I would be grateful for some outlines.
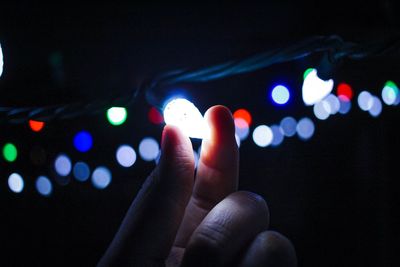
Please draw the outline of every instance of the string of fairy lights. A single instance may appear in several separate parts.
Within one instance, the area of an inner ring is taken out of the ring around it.
[[[335,84],[333,80],[324,80],[319,78],[317,69],[312,68],[305,70],[303,75],[302,94],[304,105],[312,110],[314,117],[297,117],[287,116],[276,122],[255,125],[252,116],[251,111],[245,108],[241,108],[233,112],[237,143],[239,148],[244,141],[250,137],[255,145],[261,148],[275,148],[282,144],[285,139],[297,137],[304,141],[310,140],[314,135],[316,128],[316,120],[326,120],[330,117],[338,114],[343,115],[348,114],[356,104],[362,111],[368,112],[371,117],[379,117],[384,106],[398,106],[400,102],[400,94],[399,89],[395,82],[390,80],[383,83],[380,95],[375,95],[365,90],[357,94],[350,84],[343,82]],[[91,168],[87,162],[81,160],[73,161],[65,152],[61,152],[51,160],[55,175],[44,173],[35,178],[34,189],[39,194],[46,197],[53,195],[57,185],[63,186],[68,184],[73,179],[82,183],[90,182],[97,189],[106,189],[111,183],[113,178],[111,169],[107,166],[101,165]],[[142,138],[137,147],[123,143],[116,148],[114,160],[123,168],[134,168],[135,164],[139,159],[148,162],[157,162],[160,152],[160,146],[156,138],[149,136]],[[74,148],[80,153],[89,153],[95,145],[92,135],[88,130],[79,130],[74,136],[72,141]],[[292,99],[291,93],[292,89],[285,85],[280,84],[266,90],[269,98],[277,105],[284,106]],[[128,108],[120,106],[114,106],[107,109],[105,116],[110,124],[115,127],[123,126],[128,117]],[[18,144],[3,140],[1,144],[2,161],[14,166],[20,159]],[[7,175],[6,184],[10,192],[18,194],[33,188],[26,188],[25,181],[24,175],[15,170]],[[158,125],[165,123],[163,114],[158,107],[154,106],[148,110],[148,118],[151,123]],[[39,134],[45,132],[49,122],[32,119],[28,119],[28,124],[31,130]],[[34,147],[30,153],[31,161],[44,162],[45,152],[43,148]],[[3,55],[0,44],[0,78],[3,72]],[[197,163],[201,148],[193,151]]]

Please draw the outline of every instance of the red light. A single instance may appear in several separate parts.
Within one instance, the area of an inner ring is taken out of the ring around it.
[[[337,87],[337,94],[339,98],[343,101],[349,101],[352,99],[353,95],[353,91],[350,85],[349,85],[345,83],[340,83]]]
[[[29,125],[32,130],[33,131],[38,132],[42,130],[45,124],[44,122],[32,120],[29,120]]]
[[[237,109],[233,114],[234,119],[241,119],[245,121],[250,127],[252,120],[252,118],[249,112],[245,109]]]
[[[164,122],[163,116],[161,114],[155,107],[153,107],[149,110],[148,115],[148,117],[151,123],[152,122],[154,124],[160,124]]]

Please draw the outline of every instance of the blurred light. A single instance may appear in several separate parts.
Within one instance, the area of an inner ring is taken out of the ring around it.
[[[275,87],[274,87],[271,93],[271,96],[274,102],[280,105],[286,104],[288,101],[290,97],[290,93],[288,89],[284,86],[283,85],[279,85]]]
[[[312,68],[309,68],[307,69],[306,69],[303,75],[303,79],[307,79],[306,78],[308,75],[309,74],[314,70],[316,69]]]
[[[252,135],[254,143],[258,146],[263,147],[270,145],[273,139],[273,133],[270,127],[269,127],[265,125],[260,125],[255,128]]]
[[[88,179],[90,175],[90,169],[88,165],[86,163],[82,162],[78,162],[74,165],[73,170],[73,174],[76,180],[83,182],[87,180],[89,180]]]
[[[142,159],[146,161],[150,161],[154,160],[158,157],[160,149],[159,148],[158,142],[153,138],[149,137],[146,137],[140,142],[139,147],[139,153]]]
[[[306,117],[301,119],[300,119],[297,125],[297,129],[296,127],[297,133],[298,135],[301,139],[306,140],[312,137],[314,133],[315,129],[314,122],[313,124],[312,120]]]
[[[196,108],[194,104],[187,100],[182,98],[177,98],[168,102],[164,109],[164,119],[166,124],[176,126],[186,135],[193,138],[200,138],[200,139],[209,137],[210,133],[210,129],[205,120],[198,109]]]
[[[199,161],[199,154],[195,151],[193,151],[194,157],[195,168],[197,168]]]
[[[339,112],[341,114],[347,114],[350,110],[352,105],[350,101],[344,100],[341,98],[339,98],[340,105]]]
[[[3,155],[6,161],[10,162],[14,162],[16,159],[18,155],[18,153],[17,149],[15,145],[11,143],[6,143],[3,148]]]
[[[52,190],[52,184],[50,180],[47,177],[43,176],[39,176],[36,181],[36,188],[39,193],[44,196],[48,196],[51,194]]]
[[[240,137],[235,133],[235,138],[238,148],[240,147],[241,143]]]
[[[273,125],[270,127],[273,134],[273,137],[271,143],[272,146],[276,146],[280,145],[283,141],[284,140],[284,136],[280,127],[276,125]]]
[[[149,119],[151,123],[156,124],[160,124],[164,122],[163,116],[162,115],[155,107],[151,107],[148,113],[148,119]]]
[[[350,85],[346,83],[340,83],[337,87],[337,96],[338,96],[340,100],[345,101],[351,101],[353,97],[353,91]]]
[[[399,104],[400,100],[400,96],[398,87],[397,86],[394,82],[390,81],[387,81],[385,84],[384,88],[382,90],[382,98],[384,103],[388,105],[395,105]]]
[[[241,139],[239,140],[244,140],[248,137],[249,131],[249,126],[247,122],[243,119],[239,118],[235,118],[234,121],[235,127],[235,131],[236,135]]]
[[[366,91],[362,91],[359,95],[357,99],[360,109],[364,111],[368,111],[372,107],[373,103],[373,98],[371,94],[370,93]]]
[[[73,140],[74,145],[77,150],[81,152],[86,152],[90,150],[93,144],[93,140],[91,135],[89,132],[85,131],[79,131],[75,136]]]
[[[340,104],[339,100],[335,95],[331,94],[329,94],[323,101],[327,103],[329,106],[329,113],[332,115],[336,114],[338,112],[340,108]]]
[[[95,169],[92,175],[92,184],[98,189],[103,189],[107,187],[110,184],[112,177],[111,173],[108,168],[100,166]]]
[[[379,116],[382,111],[382,103],[378,97],[374,96],[371,98],[373,99],[371,108],[368,110],[371,116],[375,117]]]
[[[56,158],[54,166],[55,166],[55,169],[59,176],[68,176],[71,171],[71,161],[68,156],[64,155],[66,154],[61,154]]]
[[[332,91],[334,83],[332,79],[325,81],[321,79],[317,76],[317,71],[318,70],[314,69],[313,70],[309,72],[307,76],[305,78],[302,87],[302,92],[303,102],[307,105],[312,105],[320,101],[321,100],[325,97]]]
[[[280,123],[280,127],[282,130],[284,135],[288,137],[291,137],[295,135],[296,133],[296,128],[297,124],[296,120],[292,117],[286,117],[282,119]]]
[[[45,123],[41,121],[29,120],[29,125],[32,131],[37,132],[38,132],[42,130],[45,124]]]
[[[116,154],[116,158],[119,164],[124,167],[131,167],[135,162],[137,157],[136,154],[135,150],[130,146],[128,145],[121,145],[117,150]]]
[[[329,117],[330,113],[330,108],[329,103],[324,100],[323,100],[321,101],[320,101],[313,106],[313,112],[316,118],[320,119],[321,120],[325,120]]]
[[[126,108],[122,107],[112,107],[107,110],[107,116],[109,123],[115,126],[121,125],[122,124],[126,121],[127,117],[127,112]]]
[[[1,44],[0,45],[0,78],[3,72],[3,64],[4,66],[3,58],[3,54]]]
[[[8,185],[11,191],[15,192],[13,193],[18,193],[22,192],[22,191],[24,187],[24,181],[20,174],[16,173],[13,173],[9,176],[8,181]]]
[[[245,109],[237,109],[233,114],[233,118],[236,119],[241,119],[247,122],[247,127],[249,127],[251,125],[252,121],[252,117],[250,113],[250,112]]]
[[[35,147],[34,146],[30,152],[30,158],[31,160],[34,165],[41,165],[45,164],[47,156],[46,157],[46,152],[42,147],[36,146]]]

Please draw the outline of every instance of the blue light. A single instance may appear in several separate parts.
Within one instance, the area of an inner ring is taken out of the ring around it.
[[[87,181],[90,175],[90,171],[89,167],[86,163],[82,162],[78,162],[74,165],[73,170],[73,174],[76,179],[77,180],[81,182]]]
[[[48,196],[51,194],[52,190],[52,184],[50,180],[47,177],[43,176],[39,176],[36,181],[36,188],[39,193],[44,196]]]
[[[314,124],[312,120],[306,117],[305,117],[301,119],[300,119],[298,123],[296,128],[298,135],[302,140],[306,140],[310,139],[313,135],[315,130],[315,128]]]
[[[272,143],[271,141],[271,146],[276,146],[280,145],[283,141],[284,139],[284,135],[281,129],[278,125],[273,125],[269,128],[271,128],[273,134]]]
[[[286,104],[289,101],[290,95],[289,89],[282,85],[277,85],[279,86],[274,87],[271,93],[271,96],[274,102],[280,105]]]
[[[92,137],[89,132],[85,131],[79,131],[75,136],[73,142],[76,149],[81,152],[86,152],[90,150],[93,144],[93,140]]]
[[[103,189],[107,187],[110,184],[112,177],[110,170],[108,168],[101,166],[95,169],[92,175],[92,182],[95,188],[99,189]]]
[[[297,122],[296,121],[293,117],[286,117],[282,119],[280,123],[280,127],[282,130],[284,135],[288,137],[291,137],[295,135],[296,133]]]

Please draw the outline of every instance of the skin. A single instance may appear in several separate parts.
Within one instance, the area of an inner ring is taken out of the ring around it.
[[[296,254],[293,246],[287,238],[277,232],[268,230],[269,222],[269,214],[267,205],[263,198],[255,193],[244,191],[237,191],[238,185],[239,153],[235,138],[234,122],[230,112],[225,106],[214,106],[206,112],[205,117],[211,128],[211,137],[203,141],[200,159],[196,173],[190,139],[182,134],[178,128],[171,126],[165,126],[162,138],[162,153],[159,163],[147,179],[128,211],[117,233],[98,266],[239,266],[297,266]]]

